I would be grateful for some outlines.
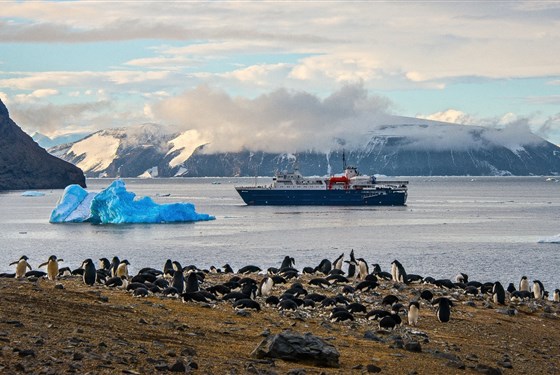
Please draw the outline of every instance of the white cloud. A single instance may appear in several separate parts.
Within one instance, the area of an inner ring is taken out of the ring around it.
[[[430,120],[451,123],[466,125],[473,125],[479,123],[478,119],[473,118],[469,115],[459,110],[453,109],[447,109],[447,110],[439,112],[434,113],[429,115],[419,115],[418,118],[424,118]]]

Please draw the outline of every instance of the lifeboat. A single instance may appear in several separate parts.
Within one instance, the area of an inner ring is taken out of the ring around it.
[[[344,184],[344,188],[346,191],[349,187],[350,180],[345,176],[336,177],[332,176],[334,177],[330,177],[328,184],[328,189],[331,190],[333,185],[334,184],[338,183],[342,183]]]

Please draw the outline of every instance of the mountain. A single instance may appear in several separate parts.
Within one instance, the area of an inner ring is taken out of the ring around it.
[[[37,145],[30,136],[25,133],[14,121],[10,119],[8,111],[4,104],[0,100],[0,190],[17,190],[63,188],[71,184],[77,184],[86,187],[84,173],[78,167],[51,155],[44,149]]]
[[[398,119],[402,123],[378,127],[370,134],[363,137],[364,143],[358,147],[346,148],[345,152],[348,163],[357,166],[362,173],[396,176],[421,175],[560,175],[560,148],[524,129],[494,129],[403,118]],[[295,158],[292,154],[245,150],[238,152],[207,153],[207,144],[195,131],[171,132],[156,124],[146,124],[140,126],[99,131],[77,142],[52,148],[50,152],[82,168],[88,176],[128,177],[215,176],[238,176],[273,175],[276,170],[291,169]],[[342,172],[342,155],[341,150],[326,153],[309,150],[296,153],[299,167],[305,175],[324,175]]]
[[[39,146],[46,149],[63,144],[75,142],[89,135],[89,133],[80,133],[66,134],[52,138],[38,132],[31,135],[32,139],[39,144]]]

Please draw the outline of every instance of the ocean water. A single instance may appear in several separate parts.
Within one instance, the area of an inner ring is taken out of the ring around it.
[[[439,278],[452,278],[459,272],[467,273],[471,280],[511,282],[517,283],[522,275],[541,280],[548,291],[560,287],[560,244],[538,242],[560,234],[560,184],[541,177],[416,177],[410,179],[407,207],[247,207],[234,190],[235,185],[256,183],[254,178],[152,179],[125,179],[127,189],[141,196],[150,196],[158,203],[193,202],[198,212],[212,214],[217,220],[197,223],[128,225],[49,224],[49,216],[63,190],[42,190],[46,195],[39,197],[25,197],[18,191],[0,193],[0,272],[13,272],[14,267],[7,265],[25,254],[33,267],[47,260],[48,256],[54,254],[65,260],[61,265],[77,268],[85,258],[118,257],[130,260],[132,272],[146,266],[161,268],[167,258],[204,268],[230,263],[234,269],[253,263],[264,269],[279,265],[286,254],[296,258],[296,267],[315,266],[324,258],[333,260],[342,253],[349,254],[353,248],[357,258],[364,258],[369,264],[379,263],[384,270],[389,270],[391,261],[398,258],[408,272]],[[98,191],[110,184],[110,179],[89,179],[88,190]],[[259,184],[266,183],[271,179],[259,178]]]

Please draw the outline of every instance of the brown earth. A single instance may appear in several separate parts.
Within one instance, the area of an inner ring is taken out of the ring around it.
[[[161,373],[177,362],[184,364],[189,372],[208,374],[285,374],[294,369],[303,369],[308,374],[361,374],[378,367],[382,373],[399,374],[453,374],[457,373],[560,374],[560,333],[559,306],[551,302],[529,303],[513,306],[518,313],[512,316],[498,312],[509,307],[494,306],[481,297],[472,299],[474,306],[466,305],[467,298],[458,294],[452,296],[456,301],[449,324],[437,322],[433,307],[422,305],[418,327],[412,328],[405,324],[391,333],[377,331],[377,322],[361,319],[348,323],[332,323],[317,310],[310,312],[283,313],[265,306],[261,312],[251,312],[249,317],[239,316],[229,303],[219,302],[211,307],[194,303],[185,304],[176,299],[159,297],[135,298],[125,291],[108,289],[101,286],[87,287],[77,278],[59,280],[64,289],[57,289],[54,282],[42,279],[35,281],[0,278],[0,373],[60,374],[65,373],[92,374],[146,374]],[[275,334],[287,329],[302,333],[310,332],[332,343],[340,353],[340,368],[316,368],[282,360],[258,360],[251,357],[251,352],[263,339],[266,329]],[[409,287],[399,293],[386,282],[378,290],[382,296],[392,292],[409,300],[419,287]],[[419,341],[422,352],[414,352],[399,348],[395,335],[401,336],[404,342]],[[367,293],[361,296],[371,309],[382,300]],[[377,342],[363,338],[367,330],[386,342]],[[207,276],[209,285],[214,278],[225,276]],[[508,357],[512,368],[503,363]],[[275,285],[275,292],[282,288]]]

